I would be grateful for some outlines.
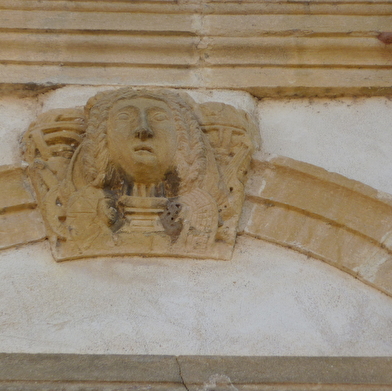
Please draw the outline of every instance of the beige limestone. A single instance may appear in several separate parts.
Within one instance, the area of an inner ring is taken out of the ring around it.
[[[244,0],[240,3],[236,0],[226,0],[223,4],[221,0],[183,0],[177,3],[166,0],[151,1],[146,4],[143,2],[117,2],[101,1],[92,3],[81,0],[75,0],[71,2],[64,0],[32,0],[27,3],[23,0],[2,0],[0,4],[0,9],[19,10],[33,10],[64,11],[64,9],[71,11],[84,11],[119,12],[123,11],[132,12],[148,12],[157,13],[176,12],[180,13],[187,12],[202,12],[205,14],[235,14],[241,12],[245,13],[280,14],[283,12],[286,14],[301,14],[306,13],[310,15],[317,14],[325,14],[332,15],[336,14],[363,15],[379,15],[391,13],[391,7],[389,3],[376,0],[358,0],[354,3],[337,0],[332,0],[326,4],[324,1],[317,0],[305,4],[300,1],[277,0],[273,2],[262,2],[255,0]]]
[[[333,222],[372,239],[381,244],[385,235],[392,230],[392,198],[380,199],[378,191],[357,181],[350,180],[340,175],[332,173],[315,166],[287,158],[273,158],[268,163],[254,162],[255,173],[248,187],[248,195],[264,198],[274,203],[298,210],[306,210],[309,215],[321,217],[329,222]],[[392,251],[392,247],[385,246]],[[362,211],[359,216],[358,210]]]
[[[0,237],[0,249],[3,249],[33,242],[40,240],[45,239],[47,235],[45,227],[43,223],[41,213],[37,210],[32,210],[28,208],[24,209],[16,210],[12,212],[0,215],[0,224],[1,228]]]
[[[39,211],[35,209],[37,205],[33,193],[31,186],[25,175],[24,168],[13,166],[0,166],[0,187],[1,191],[0,204],[0,247],[2,249],[17,245],[36,241],[45,238],[46,234],[41,215]]]
[[[224,1],[138,2],[124,2],[42,1],[32,0],[28,2],[1,0],[0,5],[0,83],[71,84],[118,84],[144,85],[195,88],[221,88],[246,90],[259,97],[272,96],[334,96],[343,94],[386,95],[391,93],[392,47],[378,39],[380,33],[389,31],[392,23],[392,10],[388,2],[380,1],[350,3],[342,0],[325,3],[316,1],[311,3],[280,1]]]
[[[209,384],[212,389],[236,390],[238,384],[240,390],[252,390],[252,384],[255,390],[265,390],[264,386],[270,385],[272,390],[280,390],[279,383],[285,391],[289,386],[299,387],[303,386],[305,391],[310,386],[317,384],[322,387],[329,383],[330,390],[340,389],[339,386],[350,386],[361,385],[370,387],[375,386],[384,386],[389,387],[391,382],[391,374],[390,369],[392,365],[392,358],[371,358],[357,357],[353,358],[323,357],[312,358],[306,357],[232,357],[180,356],[178,359],[184,382],[191,389],[197,390],[197,385],[201,383],[201,379],[210,379],[204,384]],[[241,385],[246,385],[242,389]]]
[[[12,209],[25,208],[35,208],[36,204],[33,194],[28,181],[26,181],[24,168],[16,166],[6,165],[8,166],[0,166],[0,177],[1,185],[0,187],[2,192],[0,200],[0,213],[6,212]]]
[[[298,64],[323,64],[331,66],[357,66],[359,62],[363,65],[378,66],[384,66],[386,61],[392,60],[392,50],[388,46],[384,50],[380,50],[382,46],[374,37],[324,37],[311,39],[299,36],[260,36],[256,34],[249,37],[214,37],[203,38],[200,44],[205,46],[204,52],[206,65],[214,66],[233,65],[242,65],[247,64],[260,67],[273,65],[292,66],[298,66]]]
[[[275,158],[266,163],[254,162],[254,172],[248,185],[247,192],[249,204],[243,219],[243,231],[248,234],[294,248],[299,251],[321,259],[392,295],[392,250],[389,237],[392,230],[392,199],[379,197],[379,192],[365,185],[314,166],[287,158]]]
[[[202,258],[229,259],[235,241],[237,223],[241,212],[244,195],[244,186],[257,132],[257,128],[248,114],[223,103],[212,102],[196,105],[189,96],[168,91],[142,91],[126,88],[118,90],[102,92],[89,100],[84,109],[55,109],[41,115],[30,127],[24,138],[25,156],[47,227],[54,257],[58,260],[91,257],[102,255],[169,255]]]
[[[31,391],[60,389],[66,391],[113,391],[130,390],[143,391],[147,390],[158,391],[239,391],[343,391],[360,390],[387,391],[392,387],[390,358],[371,358],[359,357],[355,358],[323,357],[316,358],[302,357],[256,357],[194,356],[115,356],[43,354],[30,355],[22,354],[0,354],[1,369],[0,380],[3,388],[8,390]]]

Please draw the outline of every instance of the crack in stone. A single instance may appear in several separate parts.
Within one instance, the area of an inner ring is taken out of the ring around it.
[[[176,356],[175,358],[178,366],[179,374],[180,377],[183,385],[185,387],[186,391],[190,391],[185,382],[183,377],[182,372],[181,366],[179,360],[178,362],[178,357]]]

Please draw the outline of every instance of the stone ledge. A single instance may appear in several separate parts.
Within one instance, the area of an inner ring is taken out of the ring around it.
[[[336,0],[327,2],[273,1],[177,1],[139,1],[135,2],[115,1],[16,1],[0,0],[0,9],[0,83],[75,84],[116,84],[148,85],[190,88],[212,88],[245,90],[259,97],[364,95],[390,95],[392,90],[392,47],[378,39],[381,33],[388,33],[392,24],[392,3],[384,1],[354,1]]]
[[[381,0],[356,0],[352,1],[332,0],[314,0],[308,3],[301,0],[276,0],[272,1],[248,0],[224,0],[182,0],[174,2],[170,0],[131,1],[125,0],[120,1],[104,0],[95,1],[83,0],[28,0],[0,0],[0,9],[9,10],[30,10],[95,12],[126,12],[165,13],[169,12],[182,13],[197,12],[207,14],[283,14],[309,14],[385,15],[392,14],[392,6],[389,1]]]
[[[149,382],[178,383],[182,381],[179,372],[175,356],[145,356],[137,355],[133,356],[111,355],[86,355],[64,354],[5,354],[0,354],[0,381],[66,381],[70,382],[81,381],[98,382],[96,381],[117,382]]]
[[[380,390],[392,390],[392,358],[388,357],[242,357],[220,356],[151,356],[50,354],[13,354],[1,353],[0,358],[0,390],[92,390],[179,390],[228,390],[253,390]]]
[[[313,97],[362,96],[387,96],[392,95],[392,74],[391,69],[370,69],[319,67],[264,67],[254,66],[248,67],[234,66],[212,67],[164,66],[119,64],[115,66],[103,64],[96,65],[90,64],[17,63],[4,63],[0,62],[0,74],[5,76],[0,81],[0,93],[2,83],[8,86],[14,84],[20,89],[23,84],[27,87],[35,85],[52,86],[69,84],[80,85],[102,85],[102,79],[108,85],[125,86],[123,85],[186,88],[204,88],[229,89],[248,92],[258,98]]]

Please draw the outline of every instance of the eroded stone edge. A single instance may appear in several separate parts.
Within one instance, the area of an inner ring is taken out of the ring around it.
[[[103,386],[121,390],[124,385],[132,386],[134,390],[148,386],[154,390],[173,390],[216,389],[213,387],[223,387],[222,389],[235,390],[239,387],[253,387],[271,385],[288,386],[313,385],[337,387],[367,386],[371,389],[389,389],[392,385],[392,357],[296,357],[198,356],[111,355],[46,354],[1,353],[0,358],[0,389],[11,389],[2,387],[19,386],[23,389],[35,389],[28,386],[41,386],[43,390],[55,384],[74,390],[74,386],[99,388]]]
[[[321,260],[350,274],[367,284],[392,296],[392,198],[389,194],[381,193],[369,186],[310,164],[283,157],[278,157],[266,162],[253,161],[253,172],[248,183],[246,194],[248,200],[240,223],[240,233],[245,234],[281,245]],[[347,211],[344,204],[348,204]]]

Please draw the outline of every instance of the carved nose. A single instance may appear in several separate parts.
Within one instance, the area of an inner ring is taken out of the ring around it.
[[[148,123],[145,115],[142,115],[141,117],[141,121],[140,125],[135,131],[135,137],[140,139],[141,141],[145,141],[146,139],[151,138],[154,136],[154,133],[150,127]]]
[[[141,126],[143,127],[139,127],[135,132],[135,137],[141,139],[139,140],[144,141],[149,138],[152,138],[154,134],[152,130],[147,126]]]

